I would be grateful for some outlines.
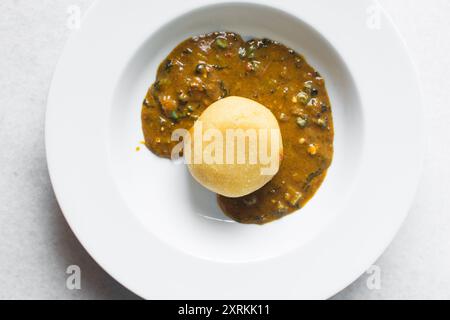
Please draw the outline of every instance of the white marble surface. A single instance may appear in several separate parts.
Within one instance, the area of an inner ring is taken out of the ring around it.
[[[84,13],[93,0],[1,0],[0,5],[0,299],[132,299],[137,297],[119,284],[103,271],[86,253],[68,227],[55,200],[47,172],[44,143],[44,118],[47,94],[54,69],[65,42],[71,31],[66,27],[67,7],[78,4]],[[417,66],[425,96],[426,120],[429,127],[429,141],[422,183],[405,224],[389,248],[376,263],[381,269],[381,290],[369,290],[366,285],[368,275],[364,275],[334,298],[341,299],[381,299],[450,298],[450,127],[450,36],[450,0],[380,0],[381,4],[385,7],[404,36]],[[80,265],[82,272],[82,289],[70,291],[66,287],[66,267],[73,264]]]

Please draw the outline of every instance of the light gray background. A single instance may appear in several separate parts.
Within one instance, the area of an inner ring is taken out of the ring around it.
[[[84,13],[93,0],[1,0],[0,5],[0,299],[133,299],[138,298],[106,274],[84,250],[68,227],[56,202],[49,179],[46,165],[44,141],[44,119],[47,95],[55,66],[71,31],[66,27],[67,9],[70,5],[79,5]],[[366,285],[368,275],[362,275],[357,281],[334,298],[341,299],[381,299],[450,298],[450,177],[450,0],[381,0],[380,2],[390,14],[404,36],[417,66],[424,94],[429,140],[424,173],[419,191],[404,225],[390,247],[377,262],[382,272],[382,285],[380,290],[369,290]],[[66,268],[74,263],[82,268],[82,290],[66,290]]]

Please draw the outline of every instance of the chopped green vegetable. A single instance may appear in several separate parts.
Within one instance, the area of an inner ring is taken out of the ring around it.
[[[253,59],[255,58],[255,54],[256,48],[254,46],[250,46],[248,51],[247,54],[247,58],[249,59]]]
[[[182,102],[187,102],[189,100],[189,96],[185,93],[184,92],[180,92],[178,96],[178,99]]]
[[[247,71],[255,71],[259,68],[261,63],[259,61],[253,60],[249,62],[248,62],[246,67]]]
[[[288,212],[288,208],[283,202],[279,201],[277,203],[276,209],[276,213],[280,214],[284,214]]]
[[[299,192],[295,192],[291,198],[289,200],[289,204],[294,207],[298,206],[300,201],[302,197],[302,194]]]
[[[298,93],[297,96],[298,101],[299,101],[304,105],[306,105],[309,100],[309,98],[308,94],[302,91]]]
[[[242,60],[243,59],[246,57],[247,53],[246,49],[244,47],[240,47],[238,51],[239,56]]]
[[[224,66],[221,65],[216,64],[211,66],[216,70],[220,70],[219,71],[224,69],[228,67]]]
[[[318,125],[323,128],[327,128],[327,121],[321,118],[320,117],[317,121],[317,125]]]
[[[251,196],[246,197],[242,199],[242,200],[246,206],[252,206],[256,204],[257,203],[257,199],[255,195],[251,195]]]
[[[313,84],[313,82],[311,81],[307,81],[304,83],[304,87],[307,89],[311,89]]]
[[[160,91],[163,87],[171,84],[171,82],[170,80],[166,78],[162,78],[155,82],[153,86],[156,91]]]
[[[323,170],[324,169],[320,168],[315,171],[309,174],[306,179],[305,183],[303,186],[303,190],[306,191],[310,188],[311,184],[315,178],[319,177],[323,172]]]
[[[289,117],[284,113],[280,113],[279,119],[281,122],[285,122],[289,120]]]
[[[298,117],[297,119],[297,123],[301,128],[305,128],[306,127],[308,123],[307,119],[306,119],[302,117]]]
[[[317,98],[311,98],[308,103],[307,105],[311,107],[317,107],[319,102]]]
[[[221,80],[219,84],[221,92],[221,98],[224,98],[228,96],[229,95],[229,91],[226,86],[224,82]]]
[[[260,66],[261,62],[259,61],[254,60],[250,63],[253,65],[254,70],[258,69]]]
[[[146,98],[145,98],[143,102],[143,105],[149,108],[151,107],[150,101]]]
[[[228,48],[228,41],[226,39],[222,38],[216,38],[215,42],[218,47],[222,49],[224,49]]]
[[[164,69],[167,71],[169,71],[173,66],[174,65],[172,60],[169,59],[168,61],[167,59],[164,65]]]
[[[170,114],[170,118],[174,120],[178,120],[179,118],[179,116],[177,112],[176,111],[172,111]]]

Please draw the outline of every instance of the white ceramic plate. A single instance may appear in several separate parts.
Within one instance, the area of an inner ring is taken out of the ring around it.
[[[421,166],[423,145],[420,94],[414,70],[402,41],[392,24],[372,1],[352,0],[219,2],[210,0],[157,1],[135,0],[105,0],[96,2],[69,41],[55,73],[48,101],[46,132],[48,164],[56,195],[69,224],[85,248],[104,269],[125,286],[144,298],[193,299],[267,299],[328,298],[351,283],[369,267],[390,243],[405,217],[417,187]],[[264,226],[241,225],[227,220],[217,207],[214,196],[192,181],[184,167],[156,157],[147,150],[134,151],[142,137],[140,119],[141,103],[148,87],[154,80],[158,63],[180,42],[187,37],[216,30],[234,31],[246,36],[266,37],[277,40],[301,53],[325,77],[332,104],[335,124],[335,158],[324,184],[304,209],[281,220]]]

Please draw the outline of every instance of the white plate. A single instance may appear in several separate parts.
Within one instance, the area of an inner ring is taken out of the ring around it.
[[[96,2],[82,22],[81,29],[73,34],[57,67],[49,97],[46,128],[47,156],[52,181],[59,202],[69,224],[85,248],[103,268],[126,287],[145,298],[217,299],[221,298],[252,299],[328,298],[352,282],[370,266],[389,244],[405,217],[417,187],[422,160],[423,143],[420,95],[415,73],[401,38],[383,12],[378,12],[371,1],[354,0],[340,1],[263,1],[242,3],[193,0],[189,1],[105,0]],[[154,79],[158,63],[182,40],[190,36],[217,30],[231,30],[246,36],[268,37],[281,42],[304,54],[309,62],[324,75],[332,103],[335,125],[335,158],[324,184],[304,209],[281,220],[264,226],[234,224],[224,217],[217,207],[214,196],[192,181],[185,168],[157,158],[147,150],[134,151],[142,137],[140,121],[140,108],[147,89]]]

